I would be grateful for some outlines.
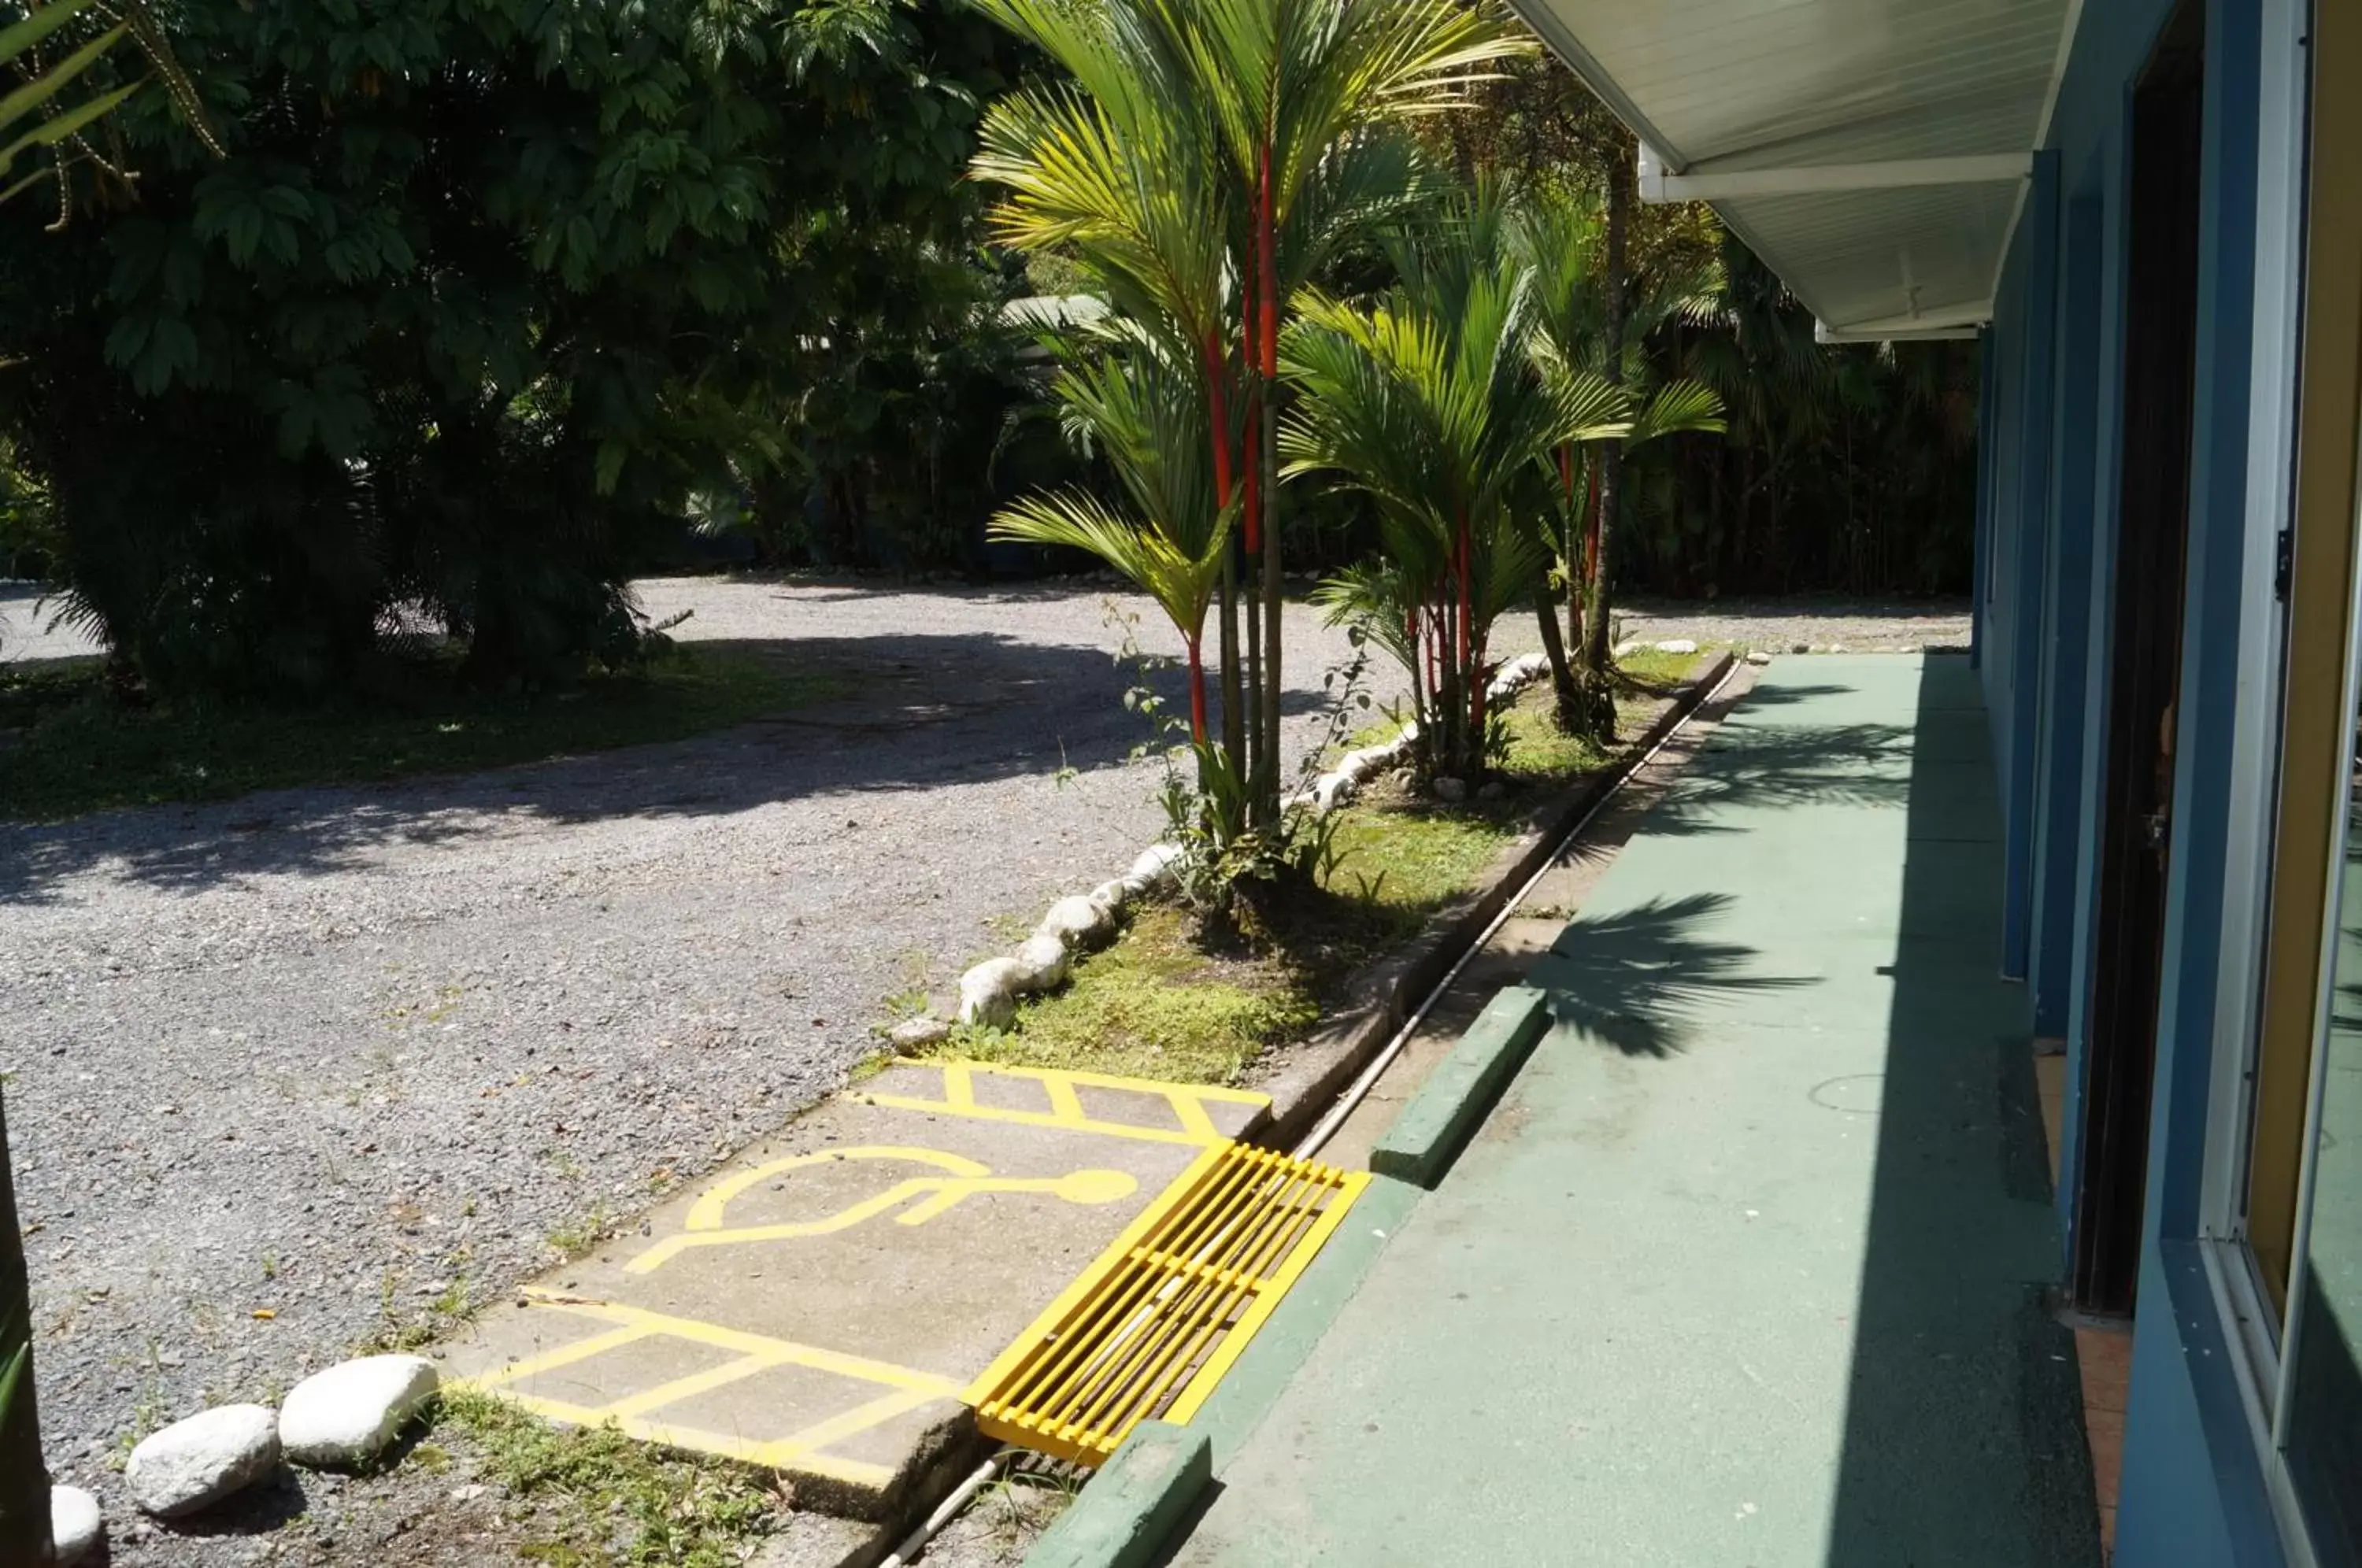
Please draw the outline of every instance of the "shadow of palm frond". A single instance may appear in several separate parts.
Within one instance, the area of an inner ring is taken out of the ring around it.
[[[1525,982],[1546,992],[1552,1019],[1628,1055],[1663,1059],[1686,1050],[1701,1010],[1734,997],[1787,990],[1819,983],[1811,977],[1767,976],[1747,973],[1759,951],[1742,944],[1706,939],[1695,929],[1722,913],[1735,901],[1727,894],[1705,893],[1652,900],[1630,911],[1573,921]]]
[[[1648,832],[1666,835],[1694,835],[1742,831],[1711,819],[1725,805],[1780,807],[1823,804],[1903,808],[1909,801],[1915,734],[1910,725],[1869,723],[1769,729],[1727,723],[1650,815]]]

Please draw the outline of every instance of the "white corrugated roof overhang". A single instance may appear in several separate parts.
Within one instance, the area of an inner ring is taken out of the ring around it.
[[[1986,320],[2033,152],[2044,139],[2079,0],[1510,0],[1550,46],[1622,117],[1642,141],[1641,188],[1649,200],[1705,199],[1836,337],[1887,337],[1966,326]]]

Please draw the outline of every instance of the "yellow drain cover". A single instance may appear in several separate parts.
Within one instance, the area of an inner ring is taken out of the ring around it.
[[[1103,1462],[1139,1421],[1160,1413],[1177,1423],[1188,1420],[1342,1219],[1370,1176],[1224,1140],[1211,1144],[964,1394],[985,1432],[1010,1442],[1092,1466]]]

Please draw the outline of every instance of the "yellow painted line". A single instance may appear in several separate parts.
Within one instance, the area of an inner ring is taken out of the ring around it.
[[[1269,1105],[1270,1097],[1260,1092],[1209,1085],[1185,1084],[1072,1069],[1041,1068],[986,1063],[966,1062],[955,1064],[971,1071],[1002,1077],[1063,1080],[1087,1087],[1099,1087],[1152,1095],[1183,1094],[1200,1099],[1254,1105]],[[940,1067],[955,1064],[902,1059],[896,1065]]]
[[[1055,1177],[997,1178],[939,1184],[940,1190],[898,1217],[896,1223],[911,1226],[924,1224],[972,1196],[988,1192],[1048,1193],[1074,1205],[1095,1206],[1120,1200],[1137,1191],[1138,1180],[1128,1173],[1107,1169],[1084,1169]]]
[[[1082,1105],[1076,1088],[1070,1079],[1049,1077],[1042,1080],[1054,1113],[1062,1121],[1071,1123],[1085,1123],[1091,1120]]]
[[[938,1062],[901,1059],[895,1066],[940,1071],[944,1077],[944,1098],[939,1101],[914,1095],[860,1093],[845,1095],[846,1100],[889,1109],[1072,1130],[1157,1142],[1201,1144],[1221,1136],[1205,1108],[1210,1101],[1268,1108],[1270,1097],[1254,1091],[1062,1069],[1017,1067],[966,1061]],[[1076,1091],[1080,1088],[1099,1088],[1166,1101],[1179,1123],[1179,1130],[1102,1120],[1090,1115]],[[978,1103],[973,1087],[978,1074],[1041,1084],[1052,1109],[1046,1112]]]
[[[1076,1121],[1062,1118],[1054,1113],[981,1105],[965,1109],[900,1095],[866,1094],[853,1097],[858,1102],[889,1109],[1066,1130],[1128,1139],[1196,1146],[1205,1142],[1200,1136],[1175,1129],[1159,1129],[1087,1119]]]
[[[591,1336],[550,1352],[513,1362],[497,1372],[483,1375],[472,1380],[478,1386],[490,1389],[569,1365],[634,1343],[645,1336],[644,1331],[627,1327]]]
[[[1094,1205],[1118,1200],[1136,1190],[1137,1181],[1127,1173],[1109,1170],[1083,1170],[1054,1177],[991,1177],[913,1178],[822,1220],[723,1230],[701,1230],[664,1238],[624,1264],[627,1273],[650,1273],[687,1250],[710,1246],[754,1244],[833,1234],[877,1218],[910,1201],[918,1200],[897,1222],[911,1226],[924,1224],[965,1200],[985,1192],[1043,1193],[1076,1204]]]
[[[834,1456],[791,1441],[763,1441],[637,1418],[619,1418],[559,1401],[502,1390],[499,1397],[544,1418],[590,1429],[612,1423],[624,1435],[637,1441],[690,1452],[710,1453],[768,1469],[791,1468],[855,1485],[881,1487],[892,1482],[895,1472],[888,1466]]]
[[[604,1407],[605,1416],[620,1419],[644,1415],[671,1404],[677,1403],[787,1364],[774,1353],[746,1355],[715,1367],[662,1384]]]
[[[1202,1100],[1193,1096],[1176,1094],[1166,1097],[1186,1132],[1195,1139],[1210,1143],[1220,1140],[1222,1135],[1212,1121]]]
[[[683,1228],[692,1231],[721,1229],[727,1204],[758,1184],[794,1170],[850,1161],[897,1161],[932,1166],[955,1176],[977,1177],[989,1176],[989,1167],[964,1156],[924,1147],[878,1145],[814,1153],[773,1161],[731,1176],[707,1189],[691,1209]]]
[[[869,1430],[909,1411],[946,1397],[896,1390],[800,1430],[767,1447],[781,1457],[767,1462],[781,1464],[787,1457],[813,1452]]]
[[[623,1341],[659,1334],[734,1352],[745,1356],[775,1355],[778,1361],[928,1395],[957,1397],[960,1386],[952,1379],[885,1362],[653,1311],[619,1303],[555,1299],[528,1288],[524,1294],[547,1309],[615,1323],[635,1331]],[[533,1363],[521,1363],[501,1375],[510,1380],[540,1368]]]

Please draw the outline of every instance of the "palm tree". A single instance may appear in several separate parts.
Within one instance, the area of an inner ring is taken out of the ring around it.
[[[1537,370],[1534,340],[1539,323],[1534,270],[1509,256],[1502,212],[1491,190],[1482,187],[1454,206],[1430,232],[1390,248],[1400,282],[1366,306],[1313,298],[1285,338],[1283,362],[1301,397],[1280,437],[1291,473],[1323,473],[1374,502],[1384,544],[1384,562],[1332,578],[1319,595],[1336,619],[1352,619],[1406,666],[1411,679],[1421,761],[1429,775],[1474,778],[1486,759],[1486,646],[1493,622],[1532,592],[1546,552],[1529,519],[1540,506],[1551,456],[1566,443],[1608,438],[1627,428],[1621,397],[1597,374],[1561,363],[1547,376]]]
[[[1407,116],[1451,107],[1489,63],[1531,48],[1504,27],[1448,0],[977,0],[988,15],[1044,51],[1072,81],[1012,94],[988,114],[975,172],[1011,192],[998,222],[1002,243],[1071,256],[1138,327],[1199,371],[1215,496],[1227,506],[1236,484],[1246,565],[1261,580],[1242,593],[1228,556],[1220,594],[1225,745],[1250,779],[1253,820],[1272,823],[1279,816],[1279,718],[1283,674],[1277,482],[1278,343],[1298,290],[1344,248],[1406,212],[1426,194],[1418,158],[1397,127]]]
[[[1624,263],[1614,189],[1622,171],[1611,165],[1607,204],[1585,188],[1562,183],[1529,190],[1509,226],[1509,251],[1535,271],[1540,324],[1536,348],[1548,375],[1577,370],[1596,374],[1628,392],[1628,428],[1580,454],[1571,441],[1556,452],[1555,527],[1550,540],[1567,589],[1567,644],[1575,648],[1579,667],[1569,668],[1551,613],[1541,611],[1562,723],[1570,731],[1609,738],[1616,714],[1608,675],[1606,552],[1616,512],[1621,456],[1630,447],[1683,431],[1722,431],[1721,403],[1713,389],[1696,381],[1659,381],[1646,354],[1647,340],[1668,322],[1700,312],[1717,282],[1710,271],[1668,271],[1631,279]]]
[[[1182,638],[1186,652],[1192,741],[1205,768],[1210,747],[1202,646],[1204,625],[1223,568],[1237,504],[1218,496],[1203,458],[1208,447],[1207,408],[1188,370],[1164,362],[1152,348],[1114,354],[1063,370],[1053,389],[1066,415],[1106,456],[1139,514],[1122,516],[1089,493],[1072,491],[1025,498],[996,516],[989,532],[996,538],[1078,548],[1097,556],[1154,598]]]

